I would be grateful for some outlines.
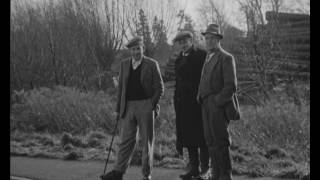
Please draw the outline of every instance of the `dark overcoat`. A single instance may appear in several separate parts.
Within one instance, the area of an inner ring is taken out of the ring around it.
[[[206,51],[193,46],[188,52],[188,56],[183,56],[181,52],[175,62],[175,71],[176,81],[174,97],[174,103],[176,115],[176,126],[177,146],[181,147],[192,146],[205,146],[205,141],[203,131],[201,107],[196,98],[202,70],[202,67],[205,60],[206,55]]]

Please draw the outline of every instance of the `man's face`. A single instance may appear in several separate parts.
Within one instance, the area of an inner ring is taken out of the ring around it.
[[[192,39],[190,38],[184,38],[186,39],[179,40],[178,43],[181,47],[183,52],[187,51],[192,45]]]
[[[206,36],[205,37],[206,49],[209,51],[215,51],[218,47],[219,39],[220,38],[212,34],[208,33],[204,35]]]
[[[135,45],[137,46],[132,46],[130,49],[130,53],[132,57],[136,60],[140,60],[143,55],[143,45]]]

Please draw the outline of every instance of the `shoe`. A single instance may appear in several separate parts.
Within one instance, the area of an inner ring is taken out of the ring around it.
[[[184,180],[188,180],[199,176],[200,173],[198,169],[193,169],[191,170],[185,174],[180,175],[180,177]]]
[[[101,180],[122,180],[123,176],[123,173],[119,171],[113,170],[108,173],[100,176]]]
[[[212,178],[211,170],[210,169],[206,169],[208,170],[201,171],[199,177],[203,180],[210,180],[211,176]]]
[[[148,177],[143,177],[143,179],[141,180],[151,180],[151,176],[146,176]]]

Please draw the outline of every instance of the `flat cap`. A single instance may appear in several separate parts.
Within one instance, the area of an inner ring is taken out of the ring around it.
[[[131,47],[139,45],[143,45],[143,38],[141,36],[137,36],[135,37],[134,37],[128,42],[126,46],[127,48],[131,48]]]
[[[193,38],[193,36],[191,32],[187,31],[183,31],[179,32],[173,40],[173,42],[174,42],[187,38]]]

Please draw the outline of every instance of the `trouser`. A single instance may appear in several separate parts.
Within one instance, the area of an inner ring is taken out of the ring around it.
[[[232,168],[231,165],[231,161],[229,149],[231,141],[228,130],[229,121],[226,116],[224,109],[224,107],[219,107],[214,101],[214,96],[210,95],[202,101],[202,114],[203,120],[204,134],[209,151],[210,158],[211,158],[213,172],[219,179],[232,180],[231,173]]]
[[[117,160],[115,165],[114,170],[120,171],[124,173],[129,165],[130,161],[131,160],[136,142],[137,129],[139,129],[139,134],[141,139],[142,147],[142,173],[144,177],[150,176],[152,167],[153,159],[154,130],[154,116],[153,107],[150,99],[145,99],[147,100],[131,101],[127,102],[126,112],[123,119],[120,120],[120,125],[121,129],[120,132],[120,139],[119,150],[117,156]]]
[[[201,167],[201,172],[202,172],[206,171],[209,167],[209,155],[208,148],[204,146],[200,147],[194,146],[188,146],[187,148],[189,157],[189,161],[191,166],[191,170],[199,170],[199,163]],[[200,155],[198,150],[198,149],[200,149]],[[200,157],[200,164],[199,161],[199,155]]]

